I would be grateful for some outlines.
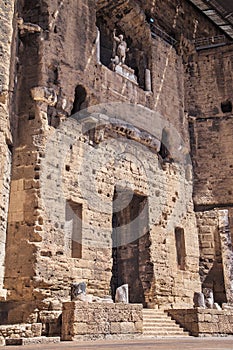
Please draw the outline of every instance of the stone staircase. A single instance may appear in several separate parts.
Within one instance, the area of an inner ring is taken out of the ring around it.
[[[147,337],[184,337],[189,336],[188,332],[183,330],[175,321],[162,310],[152,309],[143,309],[143,335]]]

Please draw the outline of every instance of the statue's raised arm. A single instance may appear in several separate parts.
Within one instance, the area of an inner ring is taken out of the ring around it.
[[[120,40],[116,35],[116,29],[114,29],[113,32],[113,38],[117,43],[121,41]]]
[[[113,46],[114,57],[117,56],[119,60],[119,64],[123,64],[125,63],[126,55],[127,50],[128,52],[127,45],[126,41],[124,41],[124,38],[122,34],[120,34],[118,38],[116,35],[116,29],[114,29],[113,34],[114,43]]]

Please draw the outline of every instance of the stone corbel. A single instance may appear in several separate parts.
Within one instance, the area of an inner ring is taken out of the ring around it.
[[[17,23],[18,21],[18,27],[21,35],[28,33],[39,33],[43,31],[43,30],[39,25],[31,23],[25,23],[23,19],[23,18],[19,17]]]
[[[54,89],[49,88],[45,87],[35,87],[31,89],[31,95],[34,101],[41,102],[45,103],[50,106],[55,106],[57,102],[57,95]]]

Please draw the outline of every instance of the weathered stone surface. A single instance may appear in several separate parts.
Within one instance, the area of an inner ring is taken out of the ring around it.
[[[59,343],[60,341],[60,337],[37,337],[33,338],[10,338],[5,340],[7,346],[8,345],[21,345],[44,344]]]
[[[62,340],[73,340],[80,336],[83,339],[92,339],[93,337],[101,339],[108,337],[108,339],[112,336],[116,335],[120,337],[125,334],[129,336],[142,334],[142,305],[126,304],[113,304],[103,303],[99,305],[95,303],[91,304],[86,304],[79,302],[67,302],[63,304]]]
[[[24,338],[39,337],[41,336],[42,328],[42,324],[40,323],[35,323],[33,324],[17,324],[0,326],[0,336],[4,338]]]
[[[129,295],[128,288],[128,284],[125,284],[117,288],[116,292],[115,301],[117,303],[128,303],[129,301]]]
[[[201,292],[195,292],[194,295],[194,305],[195,309],[197,307],[205,308],[206,304],[205,306],[205,301],[204,294]]]
[[[16,304],[3,313],[7,322],[36,322],[39,315],[42,321],[44,333],[55,334],[60,332],[61,308],[62,302],[70,300],[70,285],[76,281],[85,281],[89,294],[97,297],[95,305],[78,305],[74,312],[65,308],[65,324],[77,322],[74,337],[83,336],[108,335],[111,330],[127,334],[140,329],[139,309],[119,304],[117,314],[113,306],[97,302],[110,293],[114,298],[116,289],[123,284],[129,284],[129,302],[165,308],[193,307],[193,292],[200,292],[204,288],[212,288],[215,302],[221,305],[232,300],[232,194],[233,164],[232,151],[232,43],[224,39],[224,45],[203,50],[197,47],[197,40],[214,38],[223,32],[187,0],[175,6],[173,0],[158,1],[152,5],[150,1],[62,1],[58,3],[46,0],[35,5],[33,1],[5,1],[1,4],[0,29],[0,250],[0,298]],[[125,65],[117,66],[116,72],[109,70],[112,51],[112,33],[114,28],[124,35],[128,49]],[[202,331],[216,332],[215,326],[197,310],[198,314],[185,313],[184,319],[193,324],[194,330],[198,334],[198,322],[204,322]],[[89,308],[79,325],[76,316],[85,307]],[[225,328],[229,329],[224,318],[219,318]]]
[[[169,310],[169,315],[194,336],[202,335],[207,336],[213,335],[233,334],[232,324],[233,320],[233,315],[232,311],[222,310],[215,310],[196,308],[197,309]]]

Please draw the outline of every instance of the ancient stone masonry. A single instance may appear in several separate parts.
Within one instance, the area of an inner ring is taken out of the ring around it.
[[[63,340],[74,340],[97,339],[109,339],[129,337],[133,338],[142,334],[142,306],[133,304],[114,304],[92,304],[86,305],[79,302],[68,302],[63,304],[63,314],[62,337]]]
[[[13,27],[14,3],[11,1],[4,1],[0,12],[4,14],[0,18],[0,35],[1,39],[0,50],[0,156],[1,154],[0,161],[0,298],[3,298],[7,295],[3,285],[4,271],[5,249],[7,222],[7,216],[9,197],[11,165],[11,154],[12,136],[10,128],[11,118],[10,113],[11,109],[10,105],[12,81],[11,80],[11,68],[14,63],[12,62],[11,49],[13,34]]]
[[[18,324],[40,324],[42,336],[62,336],[63,340],[132,336],[142,334],[142,307],[166,309],[174,308],[193,309],[193,296],[209,288],[219,306],[232,303],[232,241],[233,233],[232,166],[232,44],[228,37],[219,48],[197,49],[196,40],[224,34],[187,0],[176,5],[173,0],[145,1],[66,0],[60,1],[42,0],[36,1],[4,1],[0,18],[1,43],[0,48],[0,126],[0,299],[0,322],[9,326],[17,324],[14,332],[24,337],[24,329]],[[127,285],[129,303],[117,303],[116,292],[121,285]],[[213,313],[213,319],[223,320],[225,316]],[[198,319],[199,310],[191,310]],[[194,333],[202,332],[199,327]]]

